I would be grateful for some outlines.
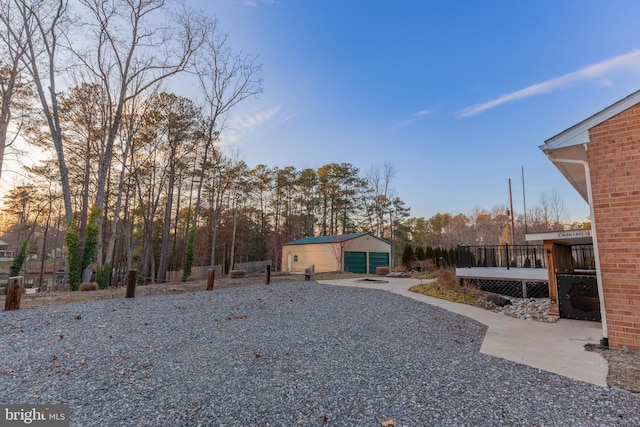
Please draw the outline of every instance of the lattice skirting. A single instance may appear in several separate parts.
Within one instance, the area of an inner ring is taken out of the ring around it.
[[[460,278],[460,286],[475,287],[482,291],[494,293],[516,298],[548,298],[549,294],[548,281],[516,280],[493,279],[481,278]]]

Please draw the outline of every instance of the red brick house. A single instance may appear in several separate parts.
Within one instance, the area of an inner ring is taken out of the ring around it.
[[[603,336],[612,348],[628,347],[633,350],[640,350],[640,90],[546,141],[540,148],[589,204],[592,218],[592,232],[602,319]]]

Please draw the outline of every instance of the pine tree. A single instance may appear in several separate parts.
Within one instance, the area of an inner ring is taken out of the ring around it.
[[[402,264],[406,267],[410,269],[413,265],[413,263],[416,259],[413,249],[411,245],[407,243],[408,244],[405,244],[402,256]]]
[[[432,260],[435,264],[435,255],[433,247],[429,246],[427,246],[425,253],[425,259]]]

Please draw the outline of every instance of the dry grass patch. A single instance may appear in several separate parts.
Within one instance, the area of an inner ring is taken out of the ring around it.
[[[449,301],[471,305],[477,305],[480,294],[475,288],[468,286],[460,286],[457,280],[455,268],[442,268],[437,270],[433,274],[425,278],[435,278],[437,281],[413,286],[408,290],[418,293]]]
[[[52,290],[29,295],[23,295],[21,299],[21,308],[31,308],[82,302],[88,302],[107,299],[115,299],[126,298],[126,287],[121,286],[116,288],[110,287],[104,290],[99,289],[91,292],[71,292],[67,290]],[[148,285],[136,285],[135,298],[151,296],[170,295],[206,291],[207,281],[195,281],[193,282],[178,282]],[[234,279],[224,277],[215,280],[214,289],[229,288],[238,288],[246,286],[264,286],[264,274],[258,274]],[[271,278],[271,283],[277,283],[301,280],[300,277],[274,274]],[[0,306],[4,307],[5,301],[5,296],[0,296]]]

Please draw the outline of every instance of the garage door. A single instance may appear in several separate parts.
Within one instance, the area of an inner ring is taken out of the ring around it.
[[[366,252],[345,252],[344,265],[345,271],[355,273],[362,274],[366,274]]]
[[[369,274],[376,274],[376,267],[389,267],[389,253],[385,252],[380,253],[378,252],[369,252]]]

